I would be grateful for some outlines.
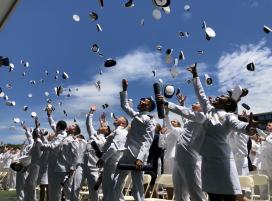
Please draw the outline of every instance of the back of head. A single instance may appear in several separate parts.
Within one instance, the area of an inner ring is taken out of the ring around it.
[[[61,120],[57,122],[56,126],[57,130],[59,130],[64,131],[67,127],[67,123],[65,121]]]
[[[230,97],[228,97],[228,100],[225,106],[226,113],[227,112],[235,112],[237,108],[237,102],[233,99]]]
[[[77,135],[81,133],[81,130],[78,124],[75,124],[75,131],[74,135]]]

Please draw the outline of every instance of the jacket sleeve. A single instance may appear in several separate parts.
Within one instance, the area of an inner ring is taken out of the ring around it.
[[[124,111],[124,112],[131,117],[133,117],[137,115],[139,113],[135,111],[134,112],[133,108],[131,108],[128,102],[128,98],[127,91],[121,91],[120,93],[120,97],[121,107]]]
[[[213,108],[213,106],[211,105],[209,100],[206,95],[202,85],[199,77],[197,77],[193,79],[193,83],[195,91],[195,93],[198,99],[204,113],[208,113],[206,112]]]
[[[206,115],[201,112],[195,112],[188,108],[174,104],[175,103],[168,102],[168,107],[170,111],[176,114],[180,115],[185,118],[198,123],[203,123],[206,119]]]
[[[58,135],[55,140],[45,144],[44,142],[41,146],[42,151],[43,150],[53,150],[57,148],[60,144],[62,142],[63,138],[62,136]]]
[[[149,152],[149,150],[153,140],[155,131],[155,124],[156,126],[155,120],[151,119],[149,121],[145,122],[146,126],[146,131],[144,135],[145,140],[140,148],[140,150],[137,157],[135,157],[143,162],[146,162],[144,161]]]
[[[94,114],[90,113],[87,115],[86,122],[86,128],[90,139],[94,134],[97,134],[97,131],[94,129],[93,124],[93,115]]]
[[[29,143],[29,144],[33,144],[34,142],[33,137],[32,139],[32,134],[28,129],[25,133],[26,136]]]
[[[248,135],[248,131],[246,129],[247,125],[249,124],[238,120],[237,116],[233,114],[228,114],[227,116],[228,122],[230,126],[231,130],[241,133]]]
[[[52,115],[48,116],[48,121],[50,126],[55,133],[56,131],[56,124],[52,116],[50,116]]]

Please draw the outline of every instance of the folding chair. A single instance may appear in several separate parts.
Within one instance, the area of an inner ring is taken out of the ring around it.
[[[0,190],[5,189],[3,187],[3,183],[8,174],[8,172],[7,171],[3,171],[2,173],[1,171],[0,178]]]
[[[143,180],[143,184],[148,186],[146,188],[146,189],[144,193],[145,197],[146,196],[152,177],[151,179],[151,175],[145,174],[144,175]],[[124,196],[125,201],[134,201],[134,197],[129,195],[125,195],[127,196]]]
[[[159,176],[156,180],[154,187],[150,196],[150,198],[145,198],[145,201],[163,201],[161,200],[167,201],[167,199],[156,198],[152,198],[153,195],[155,191],[158,192],[158,189],[160,185],[165,186],[163,187],[168,187],[172,188],[174,187],[173,184],[172,175],[170,174],[163,174]],[[174,194],[171,200],[174,200],[175,196]],[[159,194],[157,193],[156,193],[157,195]]]
[[[268,189],[267,197],[268,197],[267,201],[269,201],[271,197],[270,192],[270,186],[269,177],[267,175],[261,174],[257,174],[255,175],[251,175],[252,179],[253,177],[254,183],[255,186],[259,186],[266,185]],[[259,198],[257,200],[260,201],[260,195],[258,195],[254,193],[253,195],[253,199],[251,200],[256,200],[255,198]]]
[[[253,200],[254,190],[254,181],[252,177],[250,176],[239,176],[239,180],[240,182],[241,188],[250,188],[251,192],[251,200]]]

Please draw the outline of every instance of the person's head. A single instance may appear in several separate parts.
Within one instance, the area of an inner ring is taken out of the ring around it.
[[[181,123],[176,119],[172,119],[174,120],[171,120],[171,123],[173,127],[181,127]]]
[[[272,132],[272,122],[268,122],[266,128],[266,129],[268,132]]]
[[[57,132],[61,131],[65,131],[67,127],[67,123],[65,121],[61,120],[57,122],[56,127]]]
[[[34,129],[32,133],[32,137],[35,141],[39,136],[39,130],[38,129]]]
[[[113,123],[115,127],[122,126],[124,128],[126,128],[128,126],[128,122],[127,118],[123,117],[125,116],[121,116],[117,118],[115,118]]]
[[[67,133],[70,134],[77,135],[81,133],[81,130],[78,124],[72,124],[70,125],[69,125],[67,129]]]
[[[110,134],[111,132],[111,130],[109,126],[107,125],[102,125],[97,131],[99,132],[97,133],[104,134],[106,136]]]
[[[158,123],[157,122],[155,129],[155,134],[159,134],[162,128],[160,124]]]
[[[235,112],[237,108],[237,102],[230,97],[226,95],[221,95],[223,96],[219,96],[214,100],[212,100],[212,105],[217,109],[222,109],[226,111],[227,112]]]
[[[137,107],[140,112],[144,112],[145,111],[150,112],[154,110],[156,105],[155,104],[154,100],[150,97],[146,97],[148,98],[141,98]]]
[[[198,102],[193,104],[192,105],[192,110],[196,112],[202,112],[202,110],[201,106]]]

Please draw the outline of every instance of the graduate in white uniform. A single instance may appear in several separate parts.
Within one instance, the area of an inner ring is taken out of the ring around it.
[[[124,111],[132,118],[131,125],[125,146],[126,148],[122,157],[118,163],[135,164],[136,170],[131,171],[132,183],[133,188],[131,193],[136,201],[144,201],[143,176],[143,172],[140,171],[142,167],[146,161],[148,156],[150,147],[153,141],[156,123],[153,117],[147,114],[155,109],[155,102],[150,98],[142,98],[139,103],[137,109],[138,107],[139,112],[134,111],[130,106],[128,102],[128,97],[127,93],[128,81],[126,80],[122,80],[122,86],[123,90],[120,94],[121,106]],[[129,172],[130,171],[124,170],[117,170],[115,180],[116,178],[116,183],[114,188],[113,201],[119,201],[122,192],[122,187],[125,179]]]
[[[56,189],[54,189],[55,177],[55,170],[56,166],[57,156],[59,152],[59,146],[61,142],[67,135],[66,130],[67,126],[66,122],[61,120],[60,120],[56,125],[52,117],[52,112],[53,110],[51,108],[47,107],[46,112],[47,110],[48,120],[50,126],[54,132],[55,133],[48,136],[49,140],[47,144],[44,143],[41,147],[43,151],[49,151],[48,158],[48,191],[49,199],[50,201],[54,201]]]
[[[87,114],[86,123],[86,127],[89,137],[88,142],[82,140],[80,144],[79,160],[77,166],[74,177],[74,181],[72,187],[72,191],[70,200],[75,201],[79,200],[79,193],[82,186],[86,179],[87,179],[88,188],[89,192],[89,197],[90,201],[98,201],[98,192],[93,189],[99,176],[99,170],[96,166],[98,159],[96,151],[92,146],[92,142],[95,142],[98,146],[101,151],[106,141],[105,137],[111,132],[110,129],[106,123],[104,115],[100,118],[100,128],[97,130],[94,129],[93,124],[93,115],[96,110],[96,106],[91,106],[89,113]]]
[[[233,131],[241,132],[246,134],[256,132],[256,131],[253,127],[252,113],[248,123],[240,122],[233,113],[237,107],[237,102],[228,96],[218,96],[215,100],[211,101],[207,98],[204,91],[197,73],[196,65],[193,66],[186,69],[191,72],[193,76],[193,80],[195,91],[204,113],[207,115],[203,126],[205,132],[202,145],[200,147],[200,152],[202,156],[202,189],[208,193],[211,201],[218,200],[233,201],[237,199],[236,195],[242,194],[241,191],[239,179],[235,163],[229,144],[227,142],[227,136]]]
[[[25,180],[28,174],[28,172],[24,171],[18,171],[16,175],[16,193],[17,201],[23,201],[24,197],[24,192]],[[28,156],[30,150],[33,145],[34,141],[32,137],[32,135],[30,131],[27,127],[25,123],[21,123],[22,128],[25,130],[25,133],[27,140],[22,144],[20,153],[20,157]]]
[[[199,129],[201,125],[195,121],[189,120],[182,117],[183,123],[183,128],[179,136],[176,147],[175,159],[173,175],[173,179],[175,195],[175,201],[187,201],[190,199],[196,201],[203,201],[207,199],[203,192],[201,188],[201,158],[197,151],[191,146],[191,142],[192,136],[198,135]],[[202,112],[201,107],[199,103],[192,104],[192,111]],[[186,97],[178,93],[177,97],[179,102],[182,107],[184,104]]]
[[[266,128],[266,132],[267,136],[265,137],[265,141],[263,142],[262,143],[260,147],[260,151],[256,156],[257,159],[255,160],[257,161],[256,166],[260,168],[259,171],[262,174],[268,175],[269,177],[270,187],[270,191],[271,193],[272,179],[272,136],[272,122],[268,122]],[[264,186],[260,186],[260,189],[261,199],[268,199],[267,196],[268,190],[266,185],[262,185]]]
[[[104,167],[102,177],[102,181],[103,197],[104,201],[111,201],[113,193],[115,180],[114,179],[114,175],[116,171],[117,164],[119,160],[122,156],[122,152],[123,152],[125,148],[125,144],[128,132],[126,128],[128,125],[128,120],[123,116],[119,116],[121,117],[115,118],[113,123],[115,127],[115,130],[108,136],[105,144],[103,148],[103,152],[102,157],[98,160],[97,165],[100,168]]]
[[[35,121],[36,127],[33,131],[32,133],[32,137],[34,141],[32,146],[29,152],[29,156],[31,157],[31,162],[29,166],[27,168],[28,176],[26,177],[24,189],[24,201],[36,201],[36,190],[37,182],[40,166],[40,161],[42,153],[41,148],[42,142],[40,138],[40,133],[41,135],[39,128],[39,124],[37,120],[37,118]]]
[[[164,156],[164,166],[163,173],[166,174],[171,174],[173,173],[174,161],[176,148],[176,144],[180,134],[182,130],[181,125],[181,123],[176,119],[174,119],[170,121],[168,113],[168,110],[165,115],[165,117],[163,121],[164,126],[168,129],[166,131],[164,134],[160,134],[159,141],[159,147],[165,149]]]

